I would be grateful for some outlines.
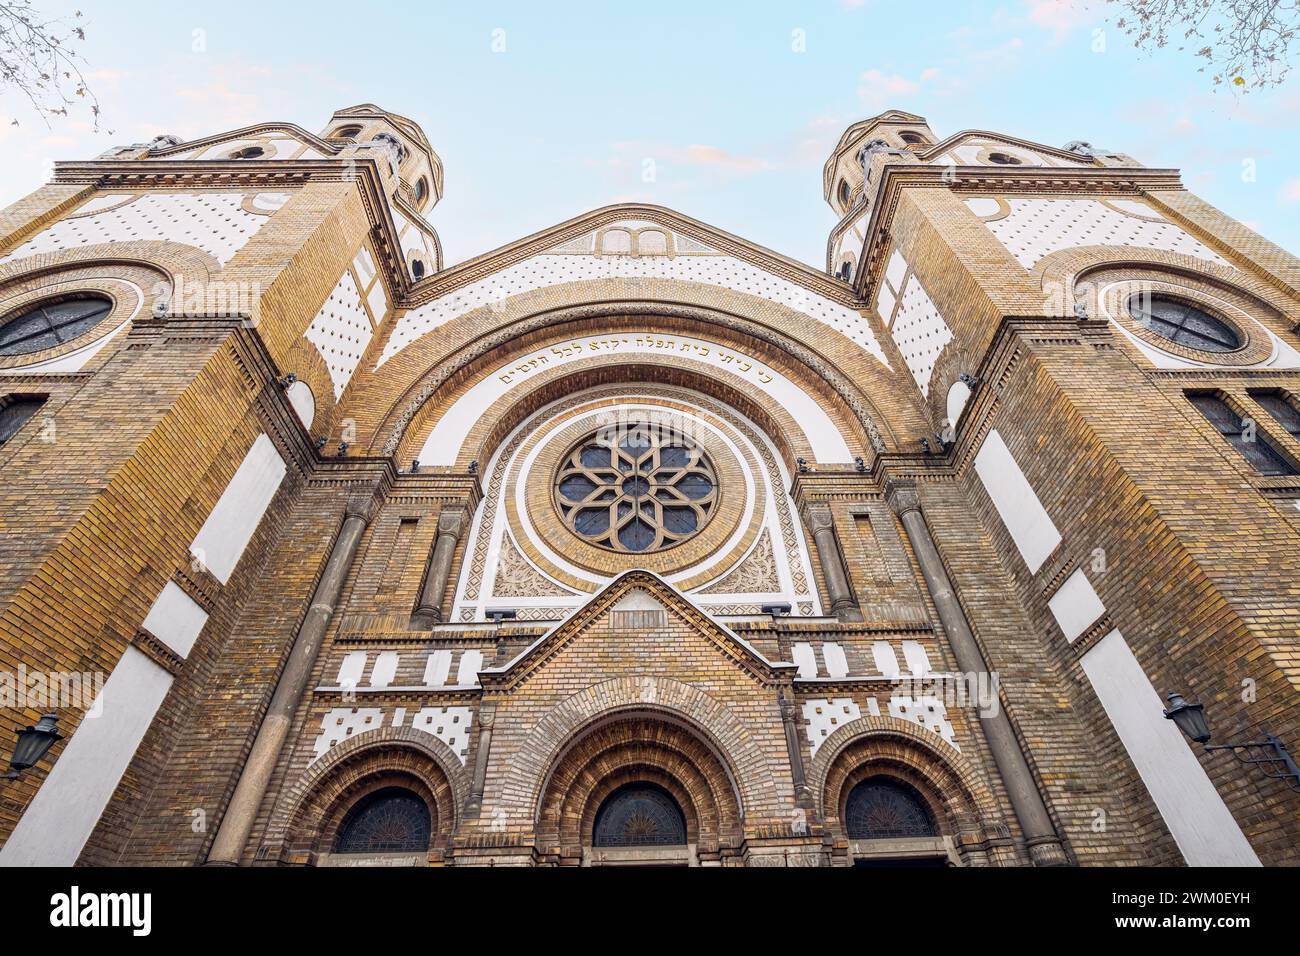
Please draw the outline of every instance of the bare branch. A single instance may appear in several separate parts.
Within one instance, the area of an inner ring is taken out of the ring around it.
[[[68,117],[71,108],[84,104],[89,108],[94,129],[98,132],[100,120],[99,102],[87,83],[80,66],[82,60],[75,48],[86,40],[85,29],[80,25],[81,11],[76,11],[73,21],[45,17],[36,10],[30,0],[10,0],[0,3],[0,89],[12,88],[22,94],[48,127],[53,116]]]
[[[1191,50],[1206,62],[1201,71],[1210,70],[1215,86],[1226,83],[1238,88],[1260,88],[1280,85],[1291,70],[1290,51],[1300,29],[1300,0],[1107,0],[1121,9],[1114,23],[1142,50],[1151,51],[1173,45],[1179,50]]]

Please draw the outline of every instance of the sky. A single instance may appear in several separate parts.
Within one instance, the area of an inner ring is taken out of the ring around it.
[[[264,121],[288,121],[320,133],[335,109],[368,101],[418,121],[445,164],[445,199],[428,214],[452,265],[604,204],[633,201],[664,205],[823,269],[826,237],[837,220],[822,198],[821,167],[846,126],[891,107],[923,115],[940,138],[968,128],[996,131],[1058,147],[1076,139],[1131,155],[1148,166],[1181,168],[1188,188],[1292,251],[1300,250],[1300,73],[1281,89],[1243,94],[1216,90],[1193,56],[1173,49],[1139,54],[1113,22],[1115,7],[1104,0],[940,0],[925,4],[871,0],[587,2],[300,2],[77,0],[88,36],[83,48],[86,74],[103,108],[103,131],[94,132],[84,109],[46,124],[10,91],[0,92],[0,144],[5,156],[0,205],[7,205],[48,181],[54,159],[88,159],[111,147],[170,133],[188,139]],[[43,11],[71,14],[73,3],[34,0]]]

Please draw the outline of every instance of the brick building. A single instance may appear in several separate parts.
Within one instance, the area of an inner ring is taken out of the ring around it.
[[[52,182],[0,213],[0,668],[9,673],[0,736],[7,741],[53,706],[63,740],[0,793],[0,863],[17,864],[466,865],[1280,864],[1300,862],[1300,805],[1287,779],[1189,742],[1163,713],[1169,691],[1205,705],[1216,740],[1300,739],[1300,262],[1183,189],[1178,174],[1077,142],[1062,150],[982,130],[939,138],[921,117],[893,110],[848,128],[825,167],[825,197],[840,218],[819,271],[666,208],[625,204],[598,209],[451,268],[428,217],[443,192],[442,163],[416,124],[371,105],[338,111],[321,134],[270,123],[183,143],[167,137],[56,167]],[[88,674],[82,700],[41,700],[32,679],[51,689]]]

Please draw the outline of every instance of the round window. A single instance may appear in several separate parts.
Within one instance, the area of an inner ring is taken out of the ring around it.
[[[265,150],[259,146],[247,146],[233,152],[229,158],[239,160],[248,160],[262,158],[265,154]]]
[[[1163,295],[1138,294],[1130,298],[1128,308],[1133,317],[1144,327],[1176,344],[1207,352],[1229,352],[1239,349],[1243,344],[1240,335],[1227,323],[1186,301]]]
[[[55,347],[75,339],[99,324],[112,312],[113,302],[105,296],[76,296],[45,301],[29,307],[0,326],[0,355],[20,355]]]
[[[680,433],[659,426],[640,423],[602,429],[578,444],[563,458],[555,479],[555,501],[560,514],[572,532],[595,545],[619,552],[640,553],[664,550],[691,538],[706,525],[718,502],[718,485],[715,470],[704,451]]]
[[[838,197],[841,205],[846,207],[849,205],[852,193],[849,185],[846,180],[841,180],[838,189]]]
[[[988,158],[991,163],[1002,165],[1018,165],[1022,164],[1022,160],[1007,153],[1001,152],[995,152],[989,154]]]

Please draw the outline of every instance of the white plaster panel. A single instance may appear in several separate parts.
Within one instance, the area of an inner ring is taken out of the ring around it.
[[[473,385],[441,416],[416,457],[427,465],[453,465],[468,433],[479,422],[486,412],[516,384],[533,374],[600,355],[675,354],[683,362],[726,371],[754,381],[777,403],[786,409],[805,432],[819,463],[852,461],[848,445],[822,405],[790,379],[753,358],[710,341],[672,335],[612,333],[607,335],[597,333],[559,344],[508,367],[502,367]]]
[[[956,742],[954,728],[946,717],[946,706],[940,698],[932,696],[923,696],[916,698],[906,695],[896,695],[890,698],[888,708],[891,716],[912,722],[935,733],[956,749],[961,750]]]
[[[872,654],[877,671],[881,674],[888,677],[895,677],[899,675],[901,670],[894,648],[886,641],[874,641],[872,647]]]
[[[1209,248],[1172,222],[1156,221],[1125,214],[1095,199],[1010,198],[1010,216],[985,224],[1026,269],[1031,269],[1046,256],[1063,249],[1094,245],[1143,247],[1187,254],[1223,265],[1229,264]],[[1148,209],[1147,215],[1158,215],[1154,209]]]
[[[955,426],[959,419],[972,393],[970,388],[965,382],[957,381],[950,387],[946,399],[946,410],[948,423]]]
[[[764,298],[809,316],[846,335],[888,367],[888,360],[862,314],[779,276],[729,256],[607,256],[603,257],[546,253],[532,257],[451,292],[404,315],[396,325],[378,364],[383,364],[417,338],[477,308],[533,290],[561,284],[612,278],[676,280],[713,285]]]
[[[314,419],[315,399],[311,389],[305,382],[297,380],[286,391],[286,396],[295,413],[306,429],[310,429],[312,423]]]
[[[1084,654],[1080,662],[1097,696],[1183,856],[1190,866],[1259,866],[1261,862],[1177,726],[1163,716],[1164,704],[1121,633],[1115,629]]]
[[[848,675],[849,670],[844,650],[840,644],[832,642],[822,643],[822,654],[828,676],[832,678],[841,678]]]
[[[286,474],[286,464],[268,436],[261,434],[255,441],[191,545],[190,550],[222,584],[227,582]]]
[[[446,686],[448,679],[452,657],[452,650],[439,650],[431,653],[426,663],[423,681],[425,686],[434,687]]]
[[[913,676],[922,677],[928,675],[931,671],[931,666],[925,648],[918,642],[914,640],[904,640],[902,644],[903,653],[908,669]]]
[[[395,652],[383,652],[377,655],[376,660],[371,670],[369,683],[371,687],[380,688],[385,688],[392,685],[400,660],[400,655]]]
[[[381,281],[376,281],[367,296],[366,301],[376,325],[382,323],[388,315],[389,309],[389,302],[385,287]]]
[[[834,698],[832,699],[811,699],[804,702],[802,710],[811,751],[813,757],[821,745],[837,728],[862,716],[860,708],[851,698]]]
[[[411,725],[415,729],[432,735],[443,741],[453,751],[463,764],[469,747],[469,732],[473,714],[469,707],[451,707],[443,708],[427,707],[422,709],[413,716]]]
[[[0,866],[73,866],[172,685],[173,677],[137,649],[128,646],[91,707],[91,713],[81,722],[0,852]]]
[[[383,723],[383,712],[381,708],[333,708],[322,716],[321,729],[314,743],[314,752],[313,763],[325,754],[330,748],[356,734],[380,727]]]
[[[1082,569],[1077,569],[1048,601],[1050,610],[1056,619],[1068,642],[1073,642],[1091,626],[1105,611],[1104,605]]]
[[[811,644],[804,642],[794,643],[792,650],[793,661],[798,667],[798,677],[809,679],[818,677],[818,667],[815,652]]]
[[[923,395],[927,395],[934,366],[944,347],[953,337],[951,330],[917,277],[913,275],[908,280],[902,294],[902,304],[890,330],[892,336]]]
[[[1061,535],[998,432],[994,429],[989,434],[976,456],[975,467],[978,476],[1031,572],[1036,573],[1061,540]]]
[[[305,332],[305,338],[315,346],[329,369],[336,400],[341,396],[372,339],[373,329],[350,271],[345,270],[341,278]]]
[[[210,254],[223,266],[246,244],[268,219],[264,216],[246,212],[242,207],[243,193],[158,193],[142,195],[132,202],[93,215],[61,220],[42,231],[0,261],[5,262],[33,255],[92,245],[143,240],[163,240],[196,247]]]
[[[347,654],[341,662],[337,679],[337,686],[355,688],[359,685],[368,661],[368,654],[364,651],[355,651]]]
[[[209,615],[174,582],[168,581],[156,599],[141,626],[183,658],[187,658]]]
[[[483,653],[476,649],[464,651],[458,663],[457,680],[457,686],[478,686],[478,673],[483,667]]]

